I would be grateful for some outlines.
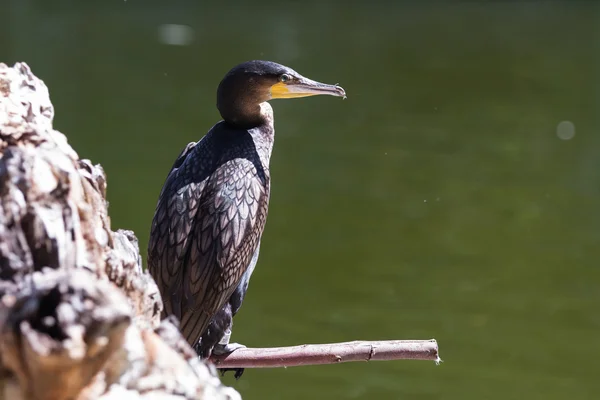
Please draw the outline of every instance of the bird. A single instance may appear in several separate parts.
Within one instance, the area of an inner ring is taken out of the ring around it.
[[[274,142],[274,113],[269,101],[275,99],[287,99],[318,95],[329,95],[347,98],[343,87],[317,82],[307,78],[290,68],[272,61],[252,60],[233,67],[223,78],[217,88],[217,108],[222,118],[199,141],[188,143],[176,159],[161,189],[151,226],[148,248],[148,269],[157,284],[164,304],[161,318],[174,317],[178,320],[182,335],[203,360],[213,355],[226,354],[246,346],[230,342],[232,320],[239,310],[247,292],[250,278],[258,261],[261,239],[267,218],[271,186],[269,165]]]

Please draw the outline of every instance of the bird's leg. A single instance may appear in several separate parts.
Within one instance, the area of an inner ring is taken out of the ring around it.
[[[223,334],[223,336],[219,342],[214,346],[213,350],[213,354],[218,355],[223,355],[232,353],[232,352],[241,348],[245,348],[247,346],[237,343],[231,343],[229,342],[231,335],[232,321],[230,321],[229,325]],[[222,377],[228,371],[234,371],[234,376],[237,381],[244,373],[244,368],[219,368]]]
[[[200,357],[204,359],[209,358],[214,351],[215,348],[222,339],[225,332],[230,329],[232,317],[231,308],[230,304],[228,302],[220,311],[216,313],[209,323],[208,327],[202,336],[197,347],[197,352]]]
[[[246,346],[238,343],[230,343],[231,332],[232,328],[232,319],[240,309],[248,288],[249,281],[258,260],[260,249],[260,240],[259,242],[248,267],[242,277],[238,285],[229,300],[228,304],[223,309],[230,311],[227,329],[223,329],[223,334],[218,343],[214,347],[212,352],[216,355],[220,355],[229,354],[236,350],[247,347]],[[224,368],[219,369],[223,376],[226,371],[235,371],[235,378],[239,379],[242,375],[245,369],[241,368]]]
[[[231,335],[231,325],[224,333],[222,338],[219,343],[214,346],[213,350],[213,354],[218,355],[230,354],[230,353],[241,348],[246,348],[246,346],[238,343],[231,343],[229,342]]]

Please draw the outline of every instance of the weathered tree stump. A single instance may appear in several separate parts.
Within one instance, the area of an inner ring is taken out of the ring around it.
[[[12,68],[0,63],[0,399],[68,400],[73,399],[236,399],[240,396],[235,390],[221,385],[214,369],[199,361],[176,327],[168,321],[160,322],[161,300],[153,279],[143,271],[136,236],[130,231],[111,231],[105,198],[106,178],[101,167],[79,157],[67,142],[66,137],[52,128],[53,110],[45,84],[34,76],[26,64],[18,63]]]

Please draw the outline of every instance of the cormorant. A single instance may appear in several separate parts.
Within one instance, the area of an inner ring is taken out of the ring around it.
[[[164,303],[163,317],[174,315],[179,320],[182,334],[202,358],[208,358],[213,351],[217,354],[227,353],[244,346],[229,342],[233,316],[239,311],[259,255],[260,240],[266,221],[270,191],[269,162],[274,140],[274,126],[273,111],[268,101],[272,99],[304,97],[323,94],[345,97],[345,91],[340,86],[323,84],[306,78],[288,67],[273,62],[256,60],[243,63],[230,70],[219,84],[217,92],[217,107],[223,119],[219,122],[197,143],[189,143],[177,158],[162,188],[152,223],[148,251],[148,267],[158,286]]]

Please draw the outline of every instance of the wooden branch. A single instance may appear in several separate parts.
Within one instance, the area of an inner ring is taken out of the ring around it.
[[[437,341],[433,340],[401,340],[379,341],[356,341],[341,343],[304,345],[274,348],[241,348],[226,356],[214,356],[210,359],[220,368],[270,368],[328,364],[357,361],[398,360],[402,359],[429,360],[440,362]]]

